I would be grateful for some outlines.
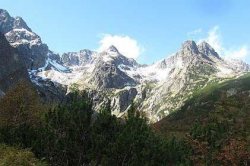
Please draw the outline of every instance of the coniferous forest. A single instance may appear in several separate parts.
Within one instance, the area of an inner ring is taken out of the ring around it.
[[[249,142],[245,139],[248,129],[243,125],[236,130],[234,129],[236,121],[232,117],[232,115],[219,118],[211,114],[207,119],[207,123],[196,121],[192,126],[189,131],[182,136],[171,134],[166,129],[164,133],[154,125],[149,124],[147,120],[141,113],[136,110],[136,105],[132,104],[125,118],[118,118],[111,114],[111,109],[109,105],[98,113],[92,110],[92,103],[91,99],[87,97],[86,93],[76,91],[69,96],[66,103],[52,107],[41,103],[35,90],[31,88],[27,83],[21,83],[6,94],[6,95],[0,102],[1,109],[0,113],[1,117],[0,126],[0,161],[1,165],[109,165],[201,165],[245,165],[249,164]]]
[[[171,0],[153,1],[112,0],[56,1],[48,0],[36,1],[32,0],[18,1],[2,0],[0,10],[0,166],[250,166],[250,37],[250,24],[245,20],[250,20],[249,6],[250,1],[211,0],[175,1]]]

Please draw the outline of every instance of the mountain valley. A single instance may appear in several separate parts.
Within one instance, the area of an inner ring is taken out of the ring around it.
[[[141,64],[130,55],[122,54],[122,49],[118,49],[119,42],[104,49],[92,50],[84,48],[78,51],[59,54],[53,51],[31,27],[30,28],[22,17],[12,17],[7,10],[0,9],[0,165],[36,166],[59,165],[94,166],[141,165],[157,166],[168,165],[250,165],[250,65],[240,59],[229,59],[216,47],[212,47],[211,41],[205,39],[198,42],[191,40],[184,41],[176,52],[161,59],[152,64]],[[155,50],[152,56],[158,57],[159,50]],[[62,15],[63,20],[69,16]],[[128,40],[135,40],[122,36]],[[203,30],[197,30],[197,34]]]
[[[80,90],[86,90],[93,99],[94,107],[99,110],[110,102],[112,107],[112,113],[119,117],[124,115],[130,104],[133,100],[138,105],[138,109],[144,112],[152,122],[158,121],[181,107],[186,101],[192,97],[195,92],[215,82],[221,82],[239,77],[250,70],[250,66],[242,61],[236,60],[229,60],[223,59],[207,42],[202,42],[197,44],[193,41],[185,41],[178,52],[170,56],[151,65],[141,65],[133,59],[128,58],[120,53],[116,46],[111,46],[102,52],[98,52],[85,49],[78,52],[71,52],[60,55],[53,53],[37,34],[32,31],[21,17],[12,18],[6,10],[0,10],[0,31],[4,34],[10,45],[18,51],[18,56],[23,60],[29,75],[31,81],[37,88],[44,101],[52,103],[58,103],[63,102],[65,95],[69,93],[72,86],[76,87]],[[2,92],[6,92],[6,88],[1,88]],[[1,82],[1,86],[4,86],[4,82]],[[8,67],[13,67],[17,65],[11,65]]]

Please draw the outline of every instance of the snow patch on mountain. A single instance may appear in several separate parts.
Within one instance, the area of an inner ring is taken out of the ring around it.
[[[233,76],[233,70],[232,69],[221,66],[218,66],[219,73],[218,71],[217,75],[218,77]]]
[[[57,63],[56,60],[54,60],[48,59],[48,63],[52,65],[54,69],[60,72],[69,72],[70,71],[69,68],[66,67],[61,65],[62,64]]]
[[[9,41],[11,45],[15,47],[22,44],[30,44],[30,46],[37,45],[41,44],[41,40],[35,33],[31,32],[26,29],[22,28],[18,29],[14,29],[5,34],[6,37]]]
[[[245,72],[249,71],[249,65],[236,61],[230,61],[220,58],[216,52],[208,45],[203,42],[202,46],[197,45],[193,42],[187,42],[183,45],[181,50],[167,58],[150,65],[139,65],[133,60],[127,58],[120,54],[118,50],[112,46],[108,49],[98,53],[90,51],[81,51],[77,53],[67,53],[61,58],[62,63],[55,60],[47,59],[45,66],[40,70],[32,73],[36,75],[33,79],[37,84],[39,79],[48,79],[54,82],[70,87],[72,84],[77,83],[80,89],[88,89],[97,90],[100,96],[96,98],[101,98],[103,93],[112,94],[113,114],[118,116],[122,116],[126,113],[120,111],[122,99],[117,97],[133,88],[137,89],[137,96],[133,99],[141,101],[139,109],[143,110],[152,122],[158,121],[173,111],[179,108],[193,93],[195,89],[203,88],[213,81],[220,81],[226,78],[231,78]],[[134,80],[138,84],[125,80],[126,82],[120,82],[124,85],[119,88],[110,88],[106,89],[100,86],[112,83],[112,81],[116,82],[118,77],[114,80],[105,77],[112,77],[118,73],[125,76],[130,79]],[[99,108],[106,102],[101,101],[95,106]]]

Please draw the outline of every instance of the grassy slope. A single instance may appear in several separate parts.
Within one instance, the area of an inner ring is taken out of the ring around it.
[[[36,159],[33,153],[27,150],[23,150],[12,147],[9,147],[5,145],[1,144],[0,145],[0,165],[3,166],[19,166],[17,165],[24,166],[45,166],[48,164],[38,161],[40,160]]]
[[[184,136],[185,134],[189,132],[192,127],[196,122],[205,123],[208,121],[208,117],[214,116],[219,119],[223,120],[224,118],[231,119],[235,122],[233,127],[236,129],[240,127],[245,129],[249,138],[250,132],[250,74],[247,74],[235,80],[231,80],[221,83],[216,83],[209,85],[205,88],[195,93],[193,98],[186,102],[186,104],[179,110],[158,122],[154,124],[154,128],[162,134],[166,136],[170,136],[174,135],[180,137]],[[250,141],[250,138],[247,139]]]

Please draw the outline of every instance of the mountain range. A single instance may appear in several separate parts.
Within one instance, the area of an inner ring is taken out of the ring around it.
[[[65,96],[71,92],[74,88],[87,91],[89,95],[93,100],[93,105],[97,111],[109,103],[111,103],[112,113],[119,117],[124,116],[132,101],[134,101],[140,111],[144,112],[151,122],[158,121],[180,108],[199,91],[215,83],[219,83],[238,78],[239,77],[250,71],[250,65],[240,60],[229,59],[225,59],[218,54],[209,44],[204,41],[200,43],[188,40],[183,43],[178,52],[153,64],[149,65],[140,64],[135,60],[122,55],[116,47],[112,46],[101,52],[84,49],[77,52],[70,52],[60,55],[53,52],[49,48],[41,39],[25,22],[21,17],[11,17],[6,10],[0,9],[0,42],[0,97],[3,95],[20,80],[24,79],[33,83],[44,102],[51,103],[59,103],[64,102]]]

